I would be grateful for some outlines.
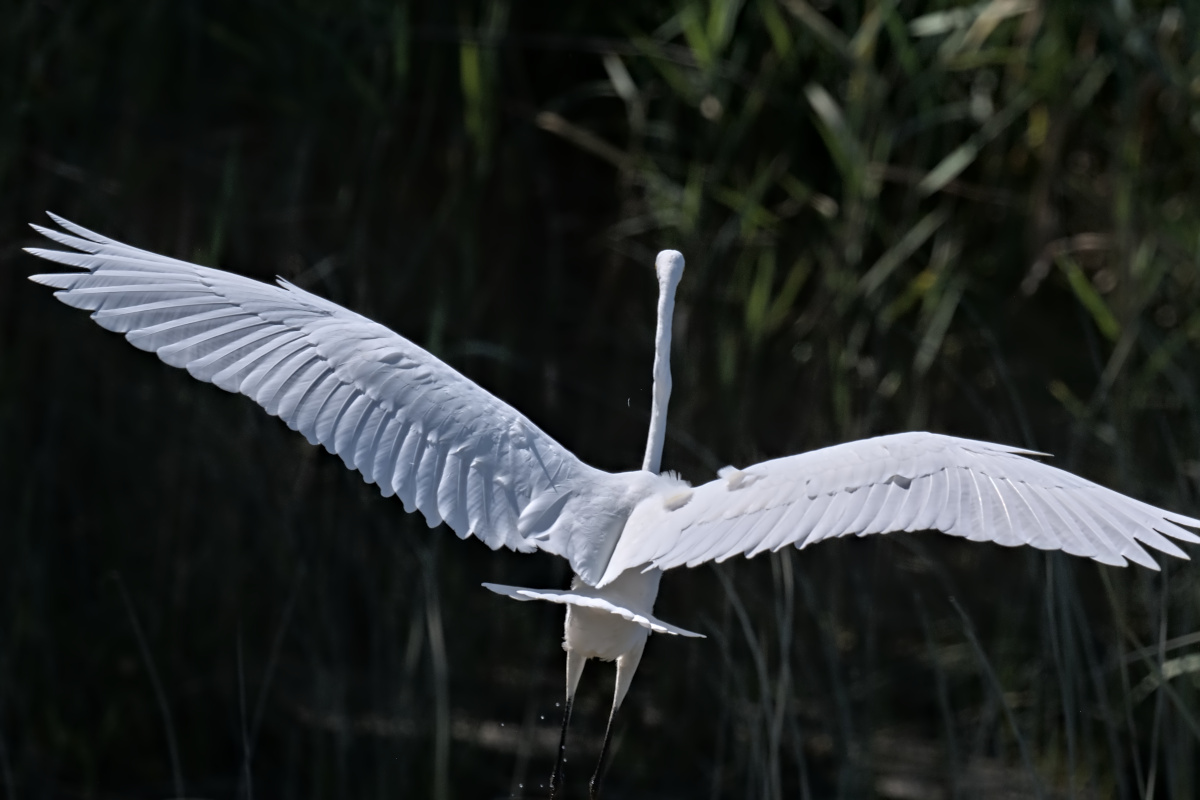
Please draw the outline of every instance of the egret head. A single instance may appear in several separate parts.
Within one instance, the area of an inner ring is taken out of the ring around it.
[[[683,272],[685,263],[683,255],[677,250],[663,250],[657,254],[655,265],[659,283],[661,287],[669,286],[673,288],[678,285]]]

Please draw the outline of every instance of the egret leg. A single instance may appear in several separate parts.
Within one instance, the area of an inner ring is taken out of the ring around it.
[[[602,776],[611,739],[613,723],[617,709],[615,705],[611,710],[602,747],[595,771],[589,784],[589,800],[598,800]]]
[[[555,764],[550,779],[550,800],[556,800],[560,795],[563,773],[567,732],[573,704],[573,700],[577,686],[587,659],[568,649],[566,668],[566,694],[559,747],[557,752]]]
[[[644,650],[645,636],[630,652],[617,658],[617,672],[614,691],[614,698],[602,747],[595,771],[589,784],[589,800],[598,800],[607,755],[611,739],[614,719],[618,710],[626,695],[634,674],[640,662]]]
[[[550,779],[550,800],[554,800],[558,797],[563,777],[563,764],[565,753],[567,731],[573,703],[573,698],[568,698],[565,703],[561,732],[560,742],[554,767]]]

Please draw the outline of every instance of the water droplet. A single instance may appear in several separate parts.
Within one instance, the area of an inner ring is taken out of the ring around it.
[[[505,723],[501,722],[500,725],[500,727],[504,727],[505,725]]]
[[[555,706],[556,708],[560,707],[560,703],[559,702],[555,702]]]
[[[544,721],[545,720],[545,716],[544,715],[540,715],[540,719]]]

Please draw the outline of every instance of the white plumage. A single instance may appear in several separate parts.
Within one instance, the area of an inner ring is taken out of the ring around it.
[[[83,253],[28,248],[34,255],[87,271],[33,276],[32,280],[58,289],[55,295],[67,305],[91,311],[95,322],[201,380],[246,395],[315,444],[321,444],[389,496],[398,495],[407,511],[420,510],[431,527],[444,522],[462,538],[473,534],[494,549],[504,546],[524,553],[539,549],[564,557],[585,581],[596,583],[636,502],[675,482],[643,471],[612,474],[589,467],[534,425],[527,418],[422,349],[383,326],[282,280],[278,287],[130,247],[53,216],[72,236],[34,225],[45,236]]]
[[[758,464],[741,470],[726,467],[725,476],[695,488],[689,502],[674,510],[647,500],[634,509],[600,582],[601,587],[627,569],[647,565],[662,569],[776,550],[791,544],[801,548],[831,537],[932,529],[977,541],[992,541],[1007,546],[1028,545],[1092,558],[1103,563],[1124,567],[1126,559],[1156,570],[1158,566],[1141,545],[1181,558],[1188,558],[1167,536],[1195,544],[1200,538],[1179,525],[1200,526],[1199,520],[1158,509],[1025,456],[1040,455],[1017,448],[930,433],[904,433],[853,442]]]
[[[1122,567],[1128,561],[1158,569],[1143,545],[1176,557],[1188,558],[1170,539],[1197,544],[1199,537],[1180,526],[1200,527],[1200,521],[1150,506],[1027,457],[1041,455],[1016,448],[929,433],[905,433],[857,441],[738,469],[726,467],[715,480],[694,488],[659,472],[671,384],[669,362],[674,295],[685,264],[679,252],[663,251],[655,262],[660,287],[651,421],[643,470],[611,474],[585,464],[516,411],[422,349],[386,328],[282,280],[271,285],[130,247],[51,215],[69,234],[36,226],[37,231],[77,252],[30,248],[29,253],[84,271],[32,276],[69,305],[91,311],[97,323],[204,381],[247,396],[378,485],[385,496],[398,495],[407,511],[420,510],[431,527],[444,522],[462,538],[473,535],[494,549],[543,550],[567,558],[576,575],[570,591],[485,585],[509,597],[566,603],[567,700],[563,723],[563,745],[575,689],[588,657],[618,661],[613,715],[625,696],[650,631],[699,637],[652,616],[662,570],[810,544],[832,537],[933,529],[968,539],[1064,551]],[[560,790],[562,748],[551,781],[552,798]],[[590,786],[596,797],[605,750]]]

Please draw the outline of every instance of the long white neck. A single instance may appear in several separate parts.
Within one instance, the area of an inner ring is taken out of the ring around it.
[[[678,251],[666,250],[658,254],[655,265],[659,284],[651,413],[646,452],[642,469],[657,474],[660,470],[665,438],[668,405],[672,387],[670,364],[670,352],[675,293],[684,268],[684,258]]]

